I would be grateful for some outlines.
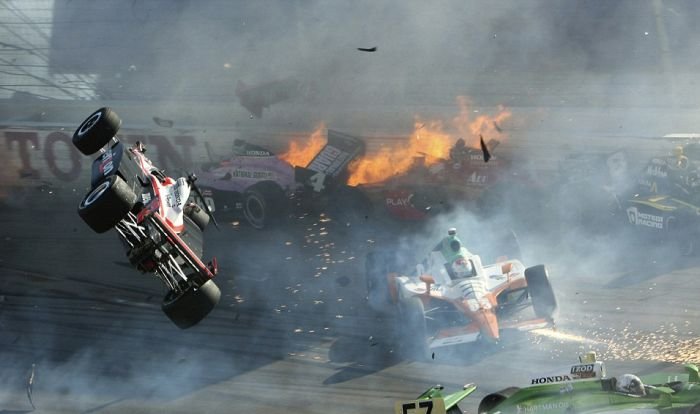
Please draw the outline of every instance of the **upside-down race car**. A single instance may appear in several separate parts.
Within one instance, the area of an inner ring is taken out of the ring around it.
[[[546,374],[533,376],[524,388],[512,387],[487,395],[480,401],[478,414],[497,414],[545,412],[555,414],[580,413],[641,413],[648,414],[671,413],[681,413],[696,414],[700,413],[700,382],[697,365],[687,364],[682,373],[661,372],[640,377],[633,374],[626,374],[615,377],[606,377],[603,362],[595,360],[595,355],[591,353],[581,357],[580,363],[567,366],[562,369]]]
[[[145,148],[140,143],[128,148],[115,137],[122,123],[116,113],[109,108],[101,108],[88,117],[73,134],[73,143],[85,156],[101,152],[92,165],[91,189],[78,205],[79,216],[98,234],[114,229],[125,247],[129,262],[141,272],[153,274],[161,280],[168,290],[162,302],[162,310],[178,327],[184,329],[196,324],[210,312],[220,299],[220,291],[212,279],[217,272],[216,258],[207,264],[202,262],[203,246],[203,231],[213,216],[193,203],[187,202],[191,190],[200,193],[195,184],[195,176],[173,179],[154,166],[145,155]]]
[[[402,324],[407,325],[402,330],[411,333],[405,342],[422,357],[427,355],[429,349],[484,340],[498,341],[503,331],[511,329],[522,331],[551,326],[557,309],[557,302],[544,264],[527,268],[518,260],[503,260],[491,265],[483,266],[480,257],[471,253],[463,246],[454,229],[450,229],[447,236],[433,250],[426,259],[419,263],[408,275],[398,274],[394,255],[384,252],[370,253],[366,259],[366,277],[369,305],[379,311],[396,307]],[[519,311],[530,307],[534,309],[535,318],[515,319]]]
[[[462,414],[463,412],[457,404],[476,390],[477,386],[473,384],[466,384],[462,389],[453,393],[444,395],[443,393],[444,387],[440,385],[436,385],[431,387],[421,394],[416,400],[408,401],[403,401],[395,403],[394,414],[416,414],[420,413],[443,414]]]

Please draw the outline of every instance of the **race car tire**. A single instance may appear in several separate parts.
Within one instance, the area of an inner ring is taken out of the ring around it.
[[[72,138],[73,145],[84,155],[91,155],[97,152],[108,143],[117,134],[122,122],[118,115],[111,108],[103,107],[96,111],[83,121],[74,134]]]
[[[399,303],[399,309],[401,325],[399,327],[399,338],[401,341],[401,348],[402,352],[406,358],[421,360],[429,360],[429,349],[427,339],[427,327],[424,308],[422,301],[417,297],[412,297]]]
[[[176,292],[171,290],[165,295],[161,306],[162,310],[175,325],[181,329],[186,329],[200,322],[215,306],[219,302],[221,294],[220,290],[213,280],[208,280],[204,284],[197,288],[191,286],[182,292]]]
[[[197,226],[200,230],[204,231],[208,224],[210,220],[209,216],[204,210],[204,209],[195,203],[189,203],[184,209],[184,214],[192,220]]]
[[[371,252],[367,254],[365,262],[365,276],[368,304],[374,311],[381,312],[386,312],[391,309],[392,303],[387,276],[390,271],[391,257],[388,252]]]
[[[479,414],[488,412],[494,409],[501,403],[511,396],[516,393],[520,389],[517,387],[510,387],[500,391],[490,394],[484,397],[481,401],[478,408],[478,412]]]
[[[554,317],[558,308],[558,304],[548,277],[548,271],[544,265],[536,265],[525,270],[525,276],[529,293],[533,306],[534,311],[537,317],[552,320]]]
[[[100,182],[89,192],[85,196],[78,206],[78,214],[96,233],[103,233],[112,228],[132,210],[138,201],[138,197],[123,179],[117,175],[112,175]]]
[[[700,403],[698,403],[691,407],[691,408],[688,412],[688,414],[700,414]]]
[[[283,190],[276,183],[270,182],[261,182],[253,186],[245,191],[243,199],[243,210],[244,216],[248,222],[253,228],[262,229],[279,217],[284,208],[284,203],[285,199]]]

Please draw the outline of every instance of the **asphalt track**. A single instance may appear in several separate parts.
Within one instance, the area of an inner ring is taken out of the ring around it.
[[[60,198],[45,191],[32,196],[30,208],[2,207],[0,220],[0,413],[23,413],[32,410],[27,395],[27,381],[33,370],[32,399],[38,413],[190,413],[197,412],[220,413],[345,413],[392,412],[395,400],[410,399],[437,382],[451,391],[473,381],[479,388],[461,407],[472,414],[485,393],[528,381],[528,375],[575,361],[578,353],[593,349],[606,361],[610,375],[669,368],[669,363],[700,359],[700,304],[696,298],[700,258],[682,258],[661,249],[630,243],[622,233],[570,235],[563,230],[519,233],[527,258],[548,264],[561,306],[557,329],[513,337],[497,345],[436,352],[435,359],[426,363],[403,359],[397,351],[390,320],[379,318],[367,309],[364,301],[363,264],[365,252],[380,244],[389,245],[417,228],[397,223],[354,227],[316,217],[295,218],[287,225],[263,232],[225,222],[222,231],[206,230],[205,257],[218,256],[221,270],[217,282],[223,291],[222,302],[204,322],[188,331],[177,330],[159,309],[163,290],[157,281],[129,269],[115,234],[93,235],[75,214],[78,193]]]

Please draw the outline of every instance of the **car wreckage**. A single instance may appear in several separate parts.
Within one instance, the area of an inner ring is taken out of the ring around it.
[[[364,152],[365,144],[358,138],[329,129],[327,143],[305,167],[293,166],[266,148],[239,139],[235,140],[233,154],[218,161],[213,161],[201,166],[197,173],[200,185],[209,208],[220,213],[243,217],[254,228],[261,229],[290,212],[305,212],[343,209],[347,212],[354,210],[362,212],[368,208],[369,203],[365,201],[364,195],[352,187],[345,185],[345,176],[348,163]]]

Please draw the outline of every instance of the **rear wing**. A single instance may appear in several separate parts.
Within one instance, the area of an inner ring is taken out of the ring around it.
[[[364,153],[365,147],[365,142],[356,137],[329,129],[327,135],[327,143],[311,161],[305,168],[315,172],[319,172],[331,177],[335,178],[345,172],[349,163],[359,155]]]
[[[357,157],[365,153],[365,142],[359,138],[333,130],[328,130],[327,135],[327,143],[316,155],[305,168],[301,167],[295,167],[295,180],[300,183],[312,188],[314,192],[320,193],[336,183],[345,181],[348,165]]]

